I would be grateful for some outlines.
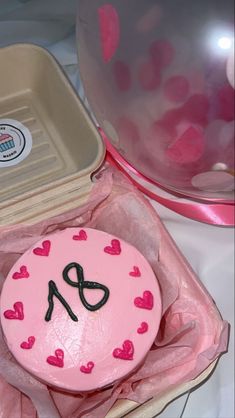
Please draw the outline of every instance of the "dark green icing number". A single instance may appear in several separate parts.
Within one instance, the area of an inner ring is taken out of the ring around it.
[[[74,262],[67,265],[63,271],[63,278],[67,284],[78,289],[79,297],[83,305],[87,310],[92,311],[97,311],[105,305],[108,300],[110,293],[109,289],[105,286],[99,283],[90,281],[85,281],[84,278],[83,267],[79,264]],[[64,307],[73,321],[77,322],[78,320],[77,316],[73,312],[71,308],[60,293],[54,281],[51,280],[48,285],[49,285],[49,289],[48,300],[49,306],[45,318],[47,322],[51,320],[54,307],[54,296],[58,299]],[[86,299],[84,293],[84,289],[95,290],[102,290],[104,293],[103,297],[97,304],[91,305]],[[75,282],[70,279],[69,274],[74,268],[77,276],[77,281]]]

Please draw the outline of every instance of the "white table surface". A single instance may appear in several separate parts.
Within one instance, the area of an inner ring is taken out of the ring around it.
[[[221,358],[215,372],[209,380],[197,390],[183,396],[171,403],[159,417],[163,418],[234,418],[234,230],[211,226],[190,220],[178,215],[155,202],[151,202],[177,244],[196,272],[214,299],[224,319],[228,320],[231,325],[229,352]],[[77,65],[76,43],[74,34],[76,7],[76,0],[0,0],[0,47],[15,42],[34,42],[46,47],[52,52],[61,63],[82,97],[83,93],[79,80]]]

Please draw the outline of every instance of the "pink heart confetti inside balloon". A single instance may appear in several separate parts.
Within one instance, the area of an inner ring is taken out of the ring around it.
[[[131,87],[131,74],[130,69],[128,65],[122,61],[116,61],[113,68],[113,71],[116,83],[117,86],[120,91],[124,92],[128,91]]]
[[[200,94],[196,94],[192,96],[191,96],[184,105],[183,108],[183,112],[185,119],[193,123],[203,125],[201,126],[206,126],[208,122],[208,115],[210,104],[209,105],[209,100],[206,95]]]
[[[162,39],[153,42],[150,47],[150,55],[152,60],[154,64],[157,69],[162,69],[165,67],[169,66],[173,61],[175,55],[175,51],[173,46],[172,45],[168,40]]]
[[[141,86],[143,90],[149,91],[153,91],[157,90],[161,83],[161,75],[160,71],[157,71],[153,64],[151,60],[150,60],[141,64],[138,73],[138,77],[140,85]]]
[[[170,135],[172,136],[172,138],[176,136],[176,128],[178,124],[182,121],[183,117],[183,112],[182,108],[178,108],[176,109],[170,110],[166,112],[163,116],[161,120],[156,121],[156,125],[157,125],[163,129]]]
[[[136,25],[137,30],[141,33],[147,33],[154,29],[158,24],[161,20],[163,14],[160,5],[156,4],[148,9],[146,13],[140,18]]]
[[[180,137],[169,146],[166,152],[167,157],[172,161],[181,164],[186,164],[193,163],[199,160],[202,156],[204,151],[205,143],[204,135],[192,126],[186,130]]]
[[[100,36],[102,51],[103,59],[106,64],[111,60],[115,53],[118,47],[120,40],[120,27],[119,16],[116,9],[110,4],[105,4],[98,9],[98,13],[100,32]]]
[[[189,93],[189,87],[190,89],[189,83],[186,77],[180,76],[175,76],[170,78],[166,81],[166,82],[164,86],[164,92],[167,99],[171,101],[171,102],[178,103],[182,102],[186,100]]]

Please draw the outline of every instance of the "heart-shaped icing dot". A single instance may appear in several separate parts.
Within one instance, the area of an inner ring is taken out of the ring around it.
[[[116,348],[113,352],[113,357],[124,360],[133,360],[134,350],[134,346],[132,342],[133,341],[127,340],[123,342],[122,348]]]
[[[121,253],[121,245],[119,240],[115,239],[114,238],[111,242],[111,246],[108,246],[104,248],[104,252],[105,252],[111,255],[120,255]]]
[[[4,316],[6,319],[15,320],[22,320],[24,319],[24,315],[23,304],[22,302],[15,302],[13,306],[14,309],[12,310],[8,310],[4,312]]]
[[[143,334],[147,332],[149,327],[148,328],[148,324],[146,322],[142,322],[141,325],[137,330],[138,334]]]
[[[15,272],[12,277],[15,280],[23,279],[25,278],[29,278],[30,276],[26,266],[21,266],[19,272]]]
[[[35,341],[36,340],[34,336],[31,336],[29,337],[27,342],[25,341],[21,343],[20,347],[23,349],[28,349],[26,350],[32,349],[33,345],[34,345]]]
[[[73,240],[78,241],[86,241],[87,239],[87,235],[86,231],[82,230],[80,230],[78,235],[74,235],[73,238]]]
[[[80,368],[80,370],[82,373],[89,374],[91,373],[94,367],[95,366],[93,362],[88,362],[86,366],[82,365]]]
[[[143,293],[143,297],[139,297],[135,298],[134,303],[136,307],[143,309],[152,310],[154,305],[154,299],[153,295],[150,291],[146,291]]]
[[[41,256],[48,257],[50,253],[51,246],[51,242],[48,240],[47,240],[42,243],[42,247],[38,247],[33,250],[33,253],[38,256]]]
[[[55,352],[55,356],[49,356],[47,359],[47,363],[48,363],[53,366],[61,368],[65,367],[64,366],[64,354],[63,350],[59,349],[58,348]]]
[[[128,274],[132,277],[141,277],[141,273],[139,267],[135,266],[133,267],[133,271],[132,271]]]

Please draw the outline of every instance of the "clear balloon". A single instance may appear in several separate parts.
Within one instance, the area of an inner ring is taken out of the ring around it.
[[[80,70],[87,98],[99,124],[114,146],[125,159],[144,175],[170,189],[187,195],[224,200],[231,200],[234,181],[234,15],[234,0],[144,0],[112,1],[106,2],[99,0],[79,0],[77,28]],[[226,173],[225,176],[213,175],[214,172]]]

